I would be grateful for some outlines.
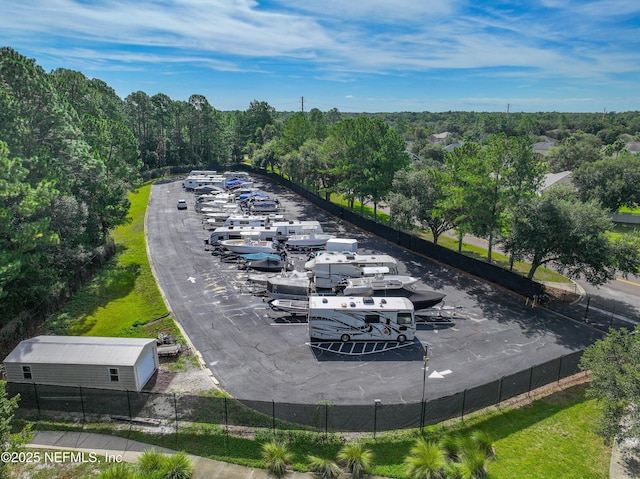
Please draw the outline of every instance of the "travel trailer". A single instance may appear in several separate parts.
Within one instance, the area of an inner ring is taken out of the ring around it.
[[[200,175],[194,176],[188,176],[183,182],[183,186],[185,190],[190,191],[197,187],[204,186],[212,186],[216,187],[220,189],[225,189],[226,185],[226,180],[223,176],[213,175],[206,176]]]
[[[276,221],[271,224],[277,230],[279,239],[284,241],[291,236],[295,235],[323,233],[322,227],[319,221],[307,220],[309,221],[301,220],[292,220],[288,221]]]
[[[284,221],[284,216],[279,214],[257,215],[236,214],[228,217],[222,226],[266,226],[278,221]]]
[[[209,240],[209,244],[214,245],[218,245],[222,241],[233,239],[241,239],[243,236],[242,232],[250,232],[255,234],[255,238],[261,241],[268,241],[272,242],[278,240],[277,231],[275,228],[268,226],[222,226],[215,229],[211,234]]]
[[[340,341],[345,342],[358,340],[377,341],[395,341],[401,343],[414,340],[416,326],[413,305],[409,299],[402,297],[388,297],[384,298],[364,297],[316,296],[309,296],[308,328],[311,341]]]

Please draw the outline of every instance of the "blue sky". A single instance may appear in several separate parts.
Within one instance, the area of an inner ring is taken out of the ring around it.
[[[0,20],[0,40],[49,71],[59,67],[80,71],[88,77],[104,80],[123,98],[140,89],[148,94],[165,93],[175,100],[187,100],[191,94],[202,94],[217,110],[246,110],[252,100],[266,101],[278,111],[299,110],[303,96],[305,109],[318,108],[324,112],[334,107],[344,112],[433,111],[541,111],[595,112],[640,110],[640,3],[636,0],[541,0],[537,1],[395,0],[14,0],[3,2]]]

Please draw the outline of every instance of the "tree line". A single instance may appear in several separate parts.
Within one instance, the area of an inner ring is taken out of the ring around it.
[[[272,169],[326,197],[339,193],[353,209],[358,204],[389,205],[393,222],[405,227],[417,223],[431,231],[435,242],[446,229],[483,236],[510,252],[514,259],[529,259],[535,267],[551,261],[598,284],[618,271],[637,271],[637,245],[629,241],[610,241],[606,235],[609,211],[638,204],[639,158],[625,148],[640,132],[640,114],[633,112],[597,114],[553,113],[520,114],[461,112],[342,113],[338,111],[278,112],[265,101],[253,100],[245,111],[219,111],[202,95],[194,94],[186,101],[176,101],[165,95],[135,91],[122,100],[108,84],[73,70],[57,69],[49,72],[7,46],[0,53],[0,327],[47,296],[61,294],[64,285],[94,254],[113,228],[127,221],[127,193],[138,184],[144,171],[168,167],[224,168],[249,158],[255,167]],[[544,173],[571,169],[577,189],[538,194]],[[556,142],[545,156],[537,155],[531,146],[542,138]],[[431,134],[449,132],[444,142],[433,143]],[[552,235],[556,244],[533,242]],[[559,231],[574,234],[560,239]]]

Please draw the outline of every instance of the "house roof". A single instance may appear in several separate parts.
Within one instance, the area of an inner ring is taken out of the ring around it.
[[[541,187],[541,192],[555,185],[562,184],[571,184],[571,171],[564,171],[559,173],[552,173],[545,175],[544,181]]]
[[[5,358],[4,362],[39,364],[92,364],[122,366],[133,366],[139,357],[144,347],[150,343],[155,343],[156,339],[142,338],[85,337],[81,336],[57,336],[43,335],[24,340]]]
[[[452,133],[448,132],[442,132],[440,133],[432,134],[431,137],[437,139],[441,139],[439,140],[445,139]]]

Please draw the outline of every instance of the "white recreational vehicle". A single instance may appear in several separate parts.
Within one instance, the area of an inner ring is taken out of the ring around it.
[[[350,278],[358,278],[366,275],[368,267],[386,267],[389,275],[398,275],[398,265],[396,259],[391,256],[382,254],[370,255],[363,255],[355,253],[349,254],[339,254],[321,253],[305,264],[305,269],[313,272],[314,279],[316,287],[326,289],[333,288],[339,285],[341,281]]]
[[[284,221],[284,216],[279,214],[252,215],[240,214],[236,214],[228,217],[222,226],[266,226],[275,222]]]
[[[309,220],[292,220],[288,221],[276,221],[271,224],[277,231],[281,241],[285,241],[289,236],[313,233],[323,233],[322,227],[319,221]]]
[[[183,186],[186,191],[190,191],[197,187],[202,186],[213,186],[218,188],[224,190],[226,186],[226,181],[225,177],[217,175],[196,175],[194,176],[188,176],[183,182]]]
[[[242,238],[244,233],[249,232],[255,234],[255,239],[262,241],[277,241],[277,231],[273,228],[269,226],[222,226],[215,229],[211,234],[209,240],[209,244],[215,245],[223,241]]]
[[[413,303],[405,297],[388,297],[384,298],[368,297],[314,296],[309,297],[308,327],[310,340],[337,341],[346,342],[356,340],[381,341],[396,341],[400,343],[413,340],[416,329]]]
[[[264,226],[229,226],[216,228],[210,236],[210,243],[215,244],[219,241],[230,239],[240,239],[240,231],[246,231],[248,230],[258,232],[260,240],[264,240],[271,241],[275,240],[283,242],[291,235],[301,234],[305,229],[314,228],[316,232],[321,233],[322,227],[318,221],[276,221]]]
[[[264,215],[248,215],[238,212],[230,214],[222,212],[208,212],[203,222],[208,230],[212,230],[220,227],[237,226],[267,226],[276,221],[280,221],[284,220],[283,215],[276,214]]]

